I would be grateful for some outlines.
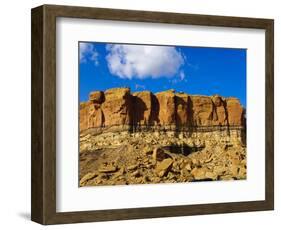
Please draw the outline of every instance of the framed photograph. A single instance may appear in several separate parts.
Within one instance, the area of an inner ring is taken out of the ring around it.
[[[270,19],[247,18],[156,12],[48,5],[32,8],[32,202],[31,219],[42,224],[53,224],[194,215],[267,210],[274,210],[274,77],[273,73],[274,55],[274,21]]]

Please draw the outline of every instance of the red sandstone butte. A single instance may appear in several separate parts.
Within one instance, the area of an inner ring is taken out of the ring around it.
[[[105,91],[95,91],[90,93],[88,102],[80,102],[80,131],[86,130],[92,128],[96,128],[118,126],[174,126],[179,127],[230,126],[243,126],[245,121],[244,116],[245,111],[237,98],[224,98],[218,95],[210,96],[191,95],[184,93],[177,93],[173,90],[164,91],[154,94],[149,91],[136,92],[132,94],[129,88],[113,88]]]

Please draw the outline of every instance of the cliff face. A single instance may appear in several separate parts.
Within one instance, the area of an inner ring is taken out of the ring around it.
[[[80,103],[80,131],[95,128],[126,127],[128,128],[145,127],[171,127],[179,129],[199,127],[201,128],[214,126],[215,127],[221,126],[232,127],[243,127],[245,122],[244,117],[244,110],[237,98],[225,98],[218,96],[204,96],[190,95],[183,93],[176,93],[172,90],[161,92],[154,95],[150,91],[137,92],[132,94],[129,88],[113,88],[104,92],[98,91],[90,93],[88,101]]]

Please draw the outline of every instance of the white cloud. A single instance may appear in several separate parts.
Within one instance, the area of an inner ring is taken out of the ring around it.
[[[182,82],[185,78],[185,73],[182,71],[180,71],[179,76],[179,77]]]
[[[184,64],[185,58],[183,54],[174,47],[164,46],[151,46],[129,45],[120,45],[114,44],[112,45],[107,45],[106,48],[108,54],[106,58],[108,65],[111,74],[115,75],[121,78],[125,78],[130,79],[135,78],[142,79],[150,77],[154,78],[163,77],[172,77],[178,74],[182,65]]]
[[[187,82],[186,76],[184,71],[182,70],[181,70],[178,75],[176,75],[173,79],[169,80],[173,85],[176,84],[183,82]]]
[[[95,65],[97,65],[99,64],[98,57],[99,55],[95,48],[93,44],[84,42],[80,43],[79,44],[79,54],[80,62],[87,62],[89,60],[94,61]]]

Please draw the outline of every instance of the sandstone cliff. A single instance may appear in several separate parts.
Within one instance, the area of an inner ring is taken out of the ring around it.
[[[105,91],[97,91],[90,93],[88,101],[80,103],[80,131],[97,128],[102,129],[113,127],[122,127],[133,130],[142,127],[152,127],[156,128],[162,127],[176,129],[183,129],[215,127],[243,127],[245,123],[244,115],[245,111],[237,98],[224,98],[218,95],[212,96],[205,96],[191,95],[183,93],[177,93],[173,90],[170,90],[154,94],[148,91],[137,92],[132,94],[129,88],[113,88]]]

